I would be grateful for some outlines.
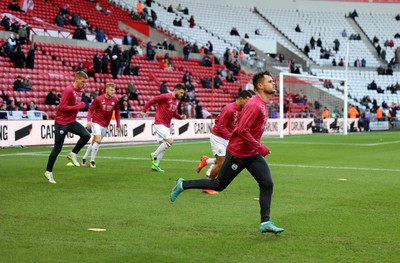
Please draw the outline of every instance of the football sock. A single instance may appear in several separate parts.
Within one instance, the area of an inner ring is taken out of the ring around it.
[[[215,164],[211,164],[211,165],[208,170],[207,169],[206,175],[209,177],[213,168],[214,168]]]
[[[216,158],[208,158],[206,162],[208,164],[215,164],[216,160]]]
[[[92,144],[90,144],[87,149],[83,157],[81,158],[86,159],[87,159],[87,158],[91,152],[92,150]]]
[[[154,153],[154,156],[157,157],[158,160],[158,155],[162,152],[166,150],[167,148],[171,146],[168,142],[163,142],[163,144],[162,142]]]
[[[91,162],[95,162],[95,160],[97,153],[99,149],[99,144],[96,142],[94,142],[92,147]]]
[[[159,164],[162,159],[164,155],[166,150],[165,150],[161,152],[160,152],[158,156],[157,155],[157,160],[156,160],[158,164]]]

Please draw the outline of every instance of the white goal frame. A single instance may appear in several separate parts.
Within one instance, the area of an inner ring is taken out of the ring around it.
[[[323,76],[319,76],[305,75],[289,73],[284,72],[280,72],[279,75],[279,116],[280,120],[279,129],[279,134],[280,138],[284,138],[284,102],[283,104],[284,96],[284,76],[306,79],[318,79],[318,80],[322,79],[326,80],[343,81],[344,83],[344,95],[343,118],[343,136],[348,134],[347,128],[348,122],[348,118],[347,114],[348,110],[348,95],[347,76],[344,78],[338,78]]]

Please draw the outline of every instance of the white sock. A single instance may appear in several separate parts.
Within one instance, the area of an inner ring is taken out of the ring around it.
[[[91,160],[89,161],[94,162],[95,162],[95,160],[97,153],[99,149],[99,144],[96,142],[94,142],[92,148]]]
[[[158,164],[159,164],[163,157],[166,151],[165,149],[164,151],[160,152],[158,156],[157,155],[157,160],[156,160]]]
[[[211,165],[207,171],[206,174],[207,177],[210,177],[211,172],[215,165],[216,164],[211,164]]]
[[[154,155],[158,160],[158,155],[162,152],[166,150],[166,149],[170,147],[170,144],[167,142],[163,142],[163,144],[162,142],[154,153]]]
[[[87,159],[87,158],[91,152],[92,150],[92,144],[90,144],[87,149],[83,157],[81,158],[83,159]]]
[[[215,164],[216,160],[216,158],[208,158],[206,162],[208,164]]]

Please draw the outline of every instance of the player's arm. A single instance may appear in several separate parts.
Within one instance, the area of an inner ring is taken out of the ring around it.
[[[89,131],[91,129],[93,117],[94,112],[96,107],[98,103],[98,99],[97,101],[96,98],[90,106],[88,110],[87,117],[87,122],[86,127]]]
[[[176,119],[178,119],[185,120],[187,116],[185,114],[179,115],[179,114],[176,110],[173,115]]]
[[[83,102],[82,101],[77,104],[72,105],[68,105],[68,102],[73,95],[72,94],[72,90],[65,90],[67,91],[63,92],[59,106],[58,106],[60,110],[65,111],[73,111],[85,108],[86,106],[87,105]]]
[[[154,97],[147,102],[143,107],[140,114],[143,118],[146,114],[146,113],[150,107],[154,104],[157,104],[162,103],[162,102],[167,100],[165,96],[160,95],[155,97]]]
[[[229,122],[233,121],[232,119],[234,114],[233,112],[226,109],[226,106],[221,112],[219,116],[218,127],[218,128],[221,132],[221,134],[231,135],[233,131],[230,131],[227,129]],[[225,109],[227,110],[224,110]]]
[[[242,139],[259,153],[263,156],[269,155],[270,151],[265,145],[264,145],[253,137],[253,135],[250,131],[250,127],[253,125],[254,121],[261,112],[259,110],[258,111],[256,106],[252,106],[254,107],[248,107],[246,111],[244,113],[242,110],[242,116],[241,114],[240,120],[237,126],[238,132],[238,133]]]

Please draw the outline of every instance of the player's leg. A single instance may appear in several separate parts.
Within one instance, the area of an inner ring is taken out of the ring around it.
[[[259,203],[260,207],[261,223],[259,229],[262,233],[266,232],[270,232],[277,233],[284,231],[283,228],[276,227],[272,221],[270,221],[270,210],[273,190],[273,186],[274,186],[270,170],[268,165],[264,158],[260,155],[257,155],[247,168],[257,182],[259,186],[260,191],[259,196]]]
[[[80,136],[80,138],[75,146],[72,151],[68,154],[67,158],[72,161],[72,163],[76,166],[80,166],[79,162],[77,161],[76,156],[79,152],[86,144],[90,139],[91,136],[88,130],[82,125],[78,122],[76,121],[70,125],[70,130],[68,131],[76,135]]]
[[[103,127],[96,123],[93,123],[93,135],[94,135],[93,139],[92,154],[91,152],[90,167],[92,168],[96,168],[95,161],[102,139],[105,135],[107,130],[107,127]]]
[[[94,139],[92,139],[92,141],[89,145],[83,157],[82,158],[81,162],[81,166],[86,166],[86,159],[87,159],[89,155],[91,155],[92,150],[94,141]]]
[[[180,193],[188,189],[210,189],[216,191],[223,191],[232,181],[248,164],[248,158],[241,159],[231,155],[228,152],[225,161],[221,167],[219,175],[214,179],[208,179],[186,180],[180,179],[171,191],[170,196],[171,201],[174,202]]]
[[[216,178],[217,177],[220,170],[225,160],[225,156],[220,156],[216,155],[215,162],[215,164],[211,167],[213,167],[208,176],[208,177],[212,178]]]
[[[54,146],[49,156],[46,169],[45,176],[49,181],[51,183],[56,183],[53,177],[52,171],[56,160],[58,156],[62,149],[64,143],[65,137],[68,132],[69,128],[69,125],[62,125],[55,123],[55,128],[54,137],[55,139]]]
[[[170,129],[163,125],[155,125],[153,126],[157,134],[157,140],[160,144],[156,151],[150,154],[152,162],[152,170],[160,172],[165,172],[159,166],[159,164],[162,159],[164,155],[166,150],[173,144],[173,140],[171,135],[170,133]]]

